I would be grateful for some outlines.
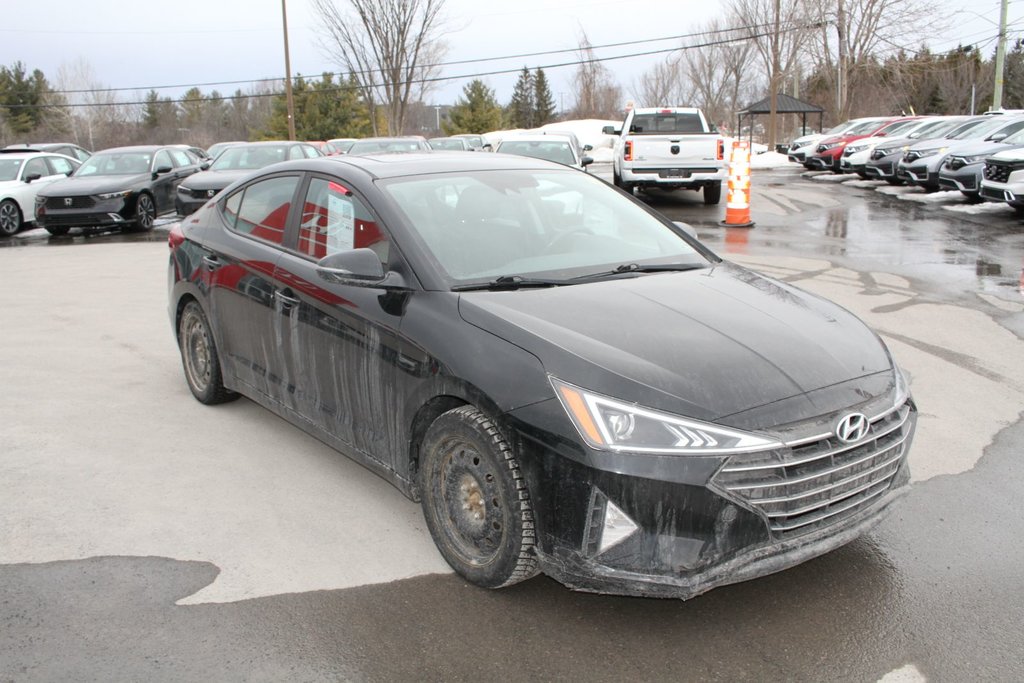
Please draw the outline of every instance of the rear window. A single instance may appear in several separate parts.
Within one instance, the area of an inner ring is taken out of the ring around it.
[[[683,134],[700,133],[705,133],[701,118],[697,113],[657,113],[655,114],[639,114],[634,116],[630,129],[630,133],[641,134],[654,134],[677,133]]]

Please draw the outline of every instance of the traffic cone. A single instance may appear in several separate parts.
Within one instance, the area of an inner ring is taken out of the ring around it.
[[[751,220],[749,198],[751,184],[750,175],[750,152],[748,144],[743,141],[734,141],[731,152],[728,185],[728,190],[725,220],[719,222],[719,226],[734,228],[747,228],[754,227],[755,223]]]

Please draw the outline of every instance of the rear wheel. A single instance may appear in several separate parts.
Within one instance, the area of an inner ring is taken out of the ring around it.
[[[466,405],[449,411],[436,418],[424,438],[420,470],[421,501],[426,523],[441,554],[456,572],[472,583],[487,588],[501,588],[530,578],[538,573],[535,545],[536,539],[532,505],[528,489],[513,451],[495,424],[475,407]]]
[[[22,222],[22,213],[17,203],[11,199],[5,199],[0,204],[0,235],[7,236],[12,236],[21,228]]]
[[[705,205],[716,205],[720,203],[722,191],[722,185],[720,181],[709,185],[705,185],[703,189],[703,200]]]
[[[193,300],[187,304],[182,312],[179,325],[178,339],[186,381],[195,398],[202,403],[210,405],[230,401],[237,398],[238,394],[224,387],[220,363],[215,343],[206,317],[198,303]]]

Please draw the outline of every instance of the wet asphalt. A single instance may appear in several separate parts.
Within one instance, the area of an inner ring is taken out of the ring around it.
[[[277,595],[225,603],[175,605],[215,580],[220,570],[212,563],[124,555],[28,564],[0,564],[0,681],[105,680],[441,681],[518,680],[729,680],[874,681],[910,665],[910,681],[1024,680],[1024,517],[1018,508],[1024,492],[1020,455],[1024,450],[1024,424],[1016,422],[1001,431],[972,470],[918,482],[890,517],[868,535],[827,555],[772,576],[716,590],[687,602],[579,594],[542,577],[496,593],[474,588],[452,575],[429,575],[383,584]],[[692,223],[705,243],[723,254],[787,254],[823,258],[856,269],[900,273],[931,299],[976,306],[979,291],[1011,306],[1021,303],[1024,223],[1012,214],[967,214],[784,172],[760,172],[754,179],[764,198],[755,229],[720,228],[723,207],[703,207],[698,194],[650,194],[645,200],[673,219]],[[168,220],[143,235],[102,234],[53,239],[33,231],[4,242],[3,247],[100,247],[105,243],[165,241]],[[999,319],[1006,328],[1022,335],[1020,313]]]

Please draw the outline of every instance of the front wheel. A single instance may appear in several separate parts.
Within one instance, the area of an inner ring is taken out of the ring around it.
[[[716,205],[720,203],[722,191],[722,185],[720,181],[709,185],[705,185],[703,189],[703,200],[705,205]]]
[[[139,195],[136,204],[134,219],[134,228],[140,231],[147,231],[152,229],[155,221],[156,211],[153,199],[150,195],[144,193]]]
[[[0,204],[0,235],[7,236],[12,236],[21,228],[22,222],[22,215],[19,207],[16,202],[10,199],[5,199]]]
[[[222,403],[236,399],[238,394],[225,388],[218,354],[209,324],[199,304],[195,301],[190,301],[182,312],[179,324],[178,338],[185,376],[189,388],[197,400],[208,405]]]
[[[65,226],[45,226],[45,228],[50,235],[56,237],[66,236],[69,231],[69,227]]]
[[[500,588],[531,578],[539,572],[535,551],[536,535],[530,495],[515,455],[497,426],[477,408],[467,405],[445,412],[434,421],[424,438],[419,477],[422,507],[427,525],[442,556],[455,571],[473,584],[488,588]]]

